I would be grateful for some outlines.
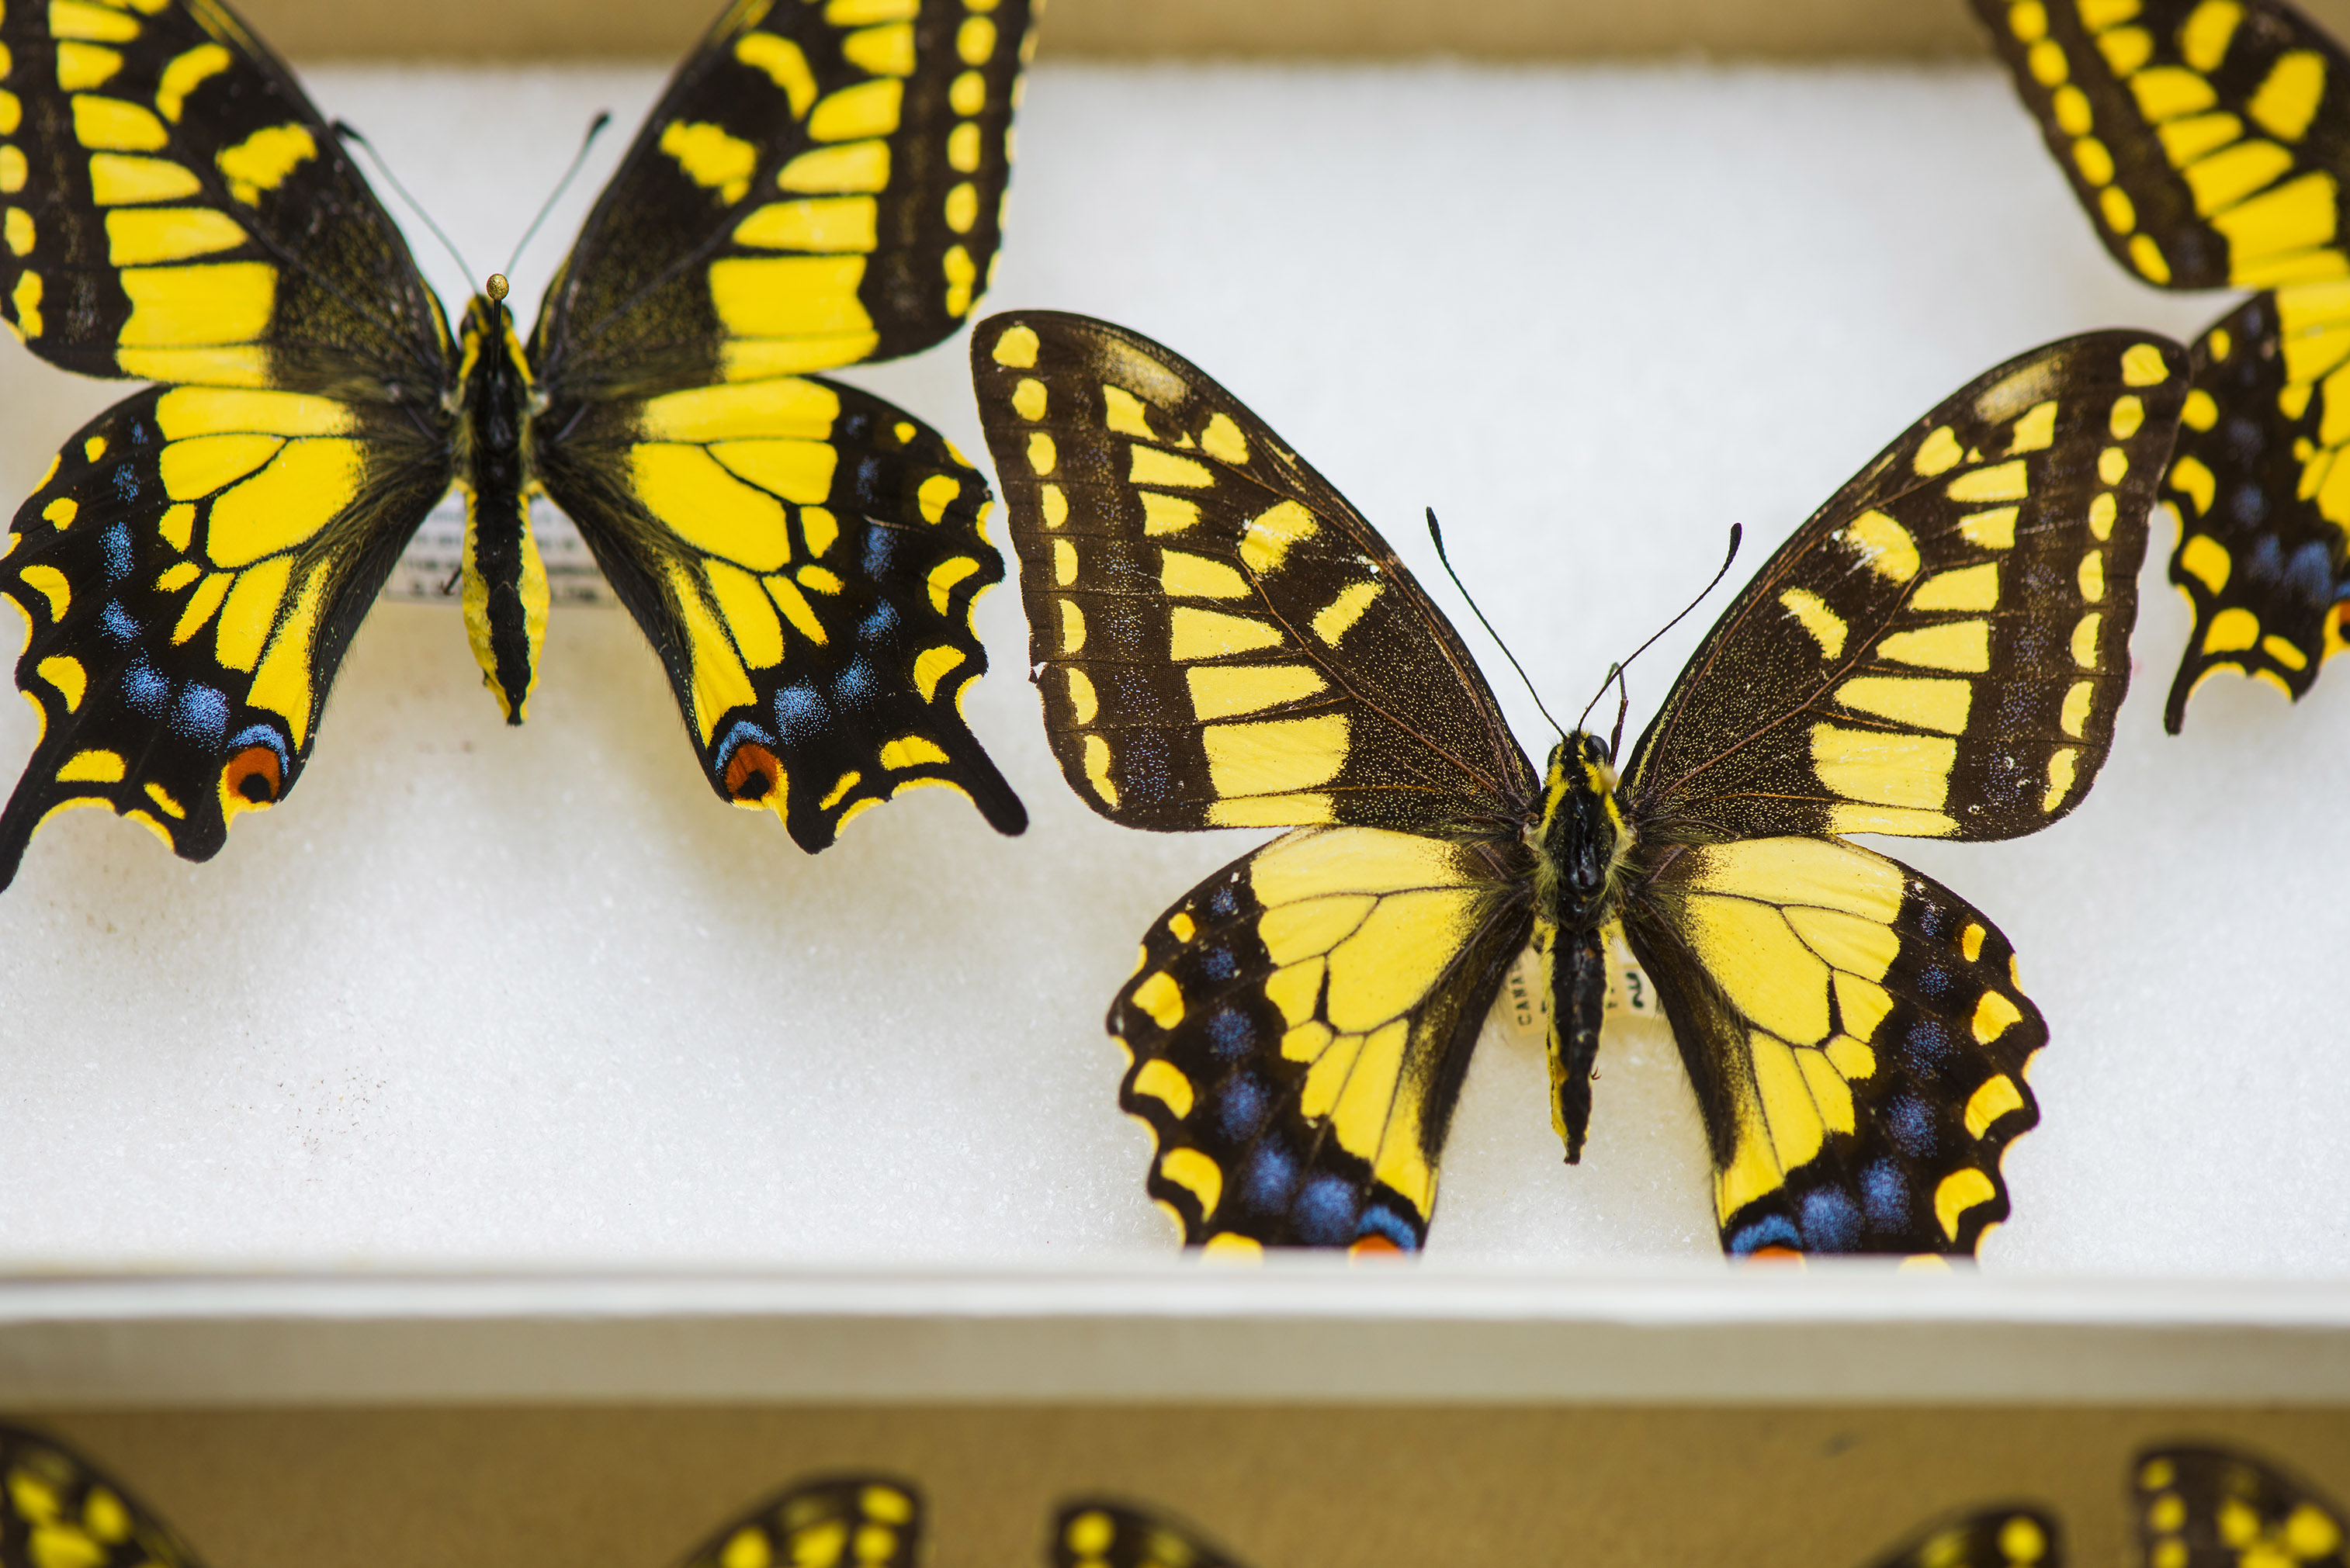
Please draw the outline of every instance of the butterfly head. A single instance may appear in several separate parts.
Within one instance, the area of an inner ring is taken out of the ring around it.
[[[1617,795],[1617,778],[1607,742],[1596,733],[1580,730],[1560,740],[1549,757],[1542,814],[1535,826],[1538,908],[1543,916],[1576,929],[1588,929],[1605,918],[1618,868],[1631,846],[1631,836]]]

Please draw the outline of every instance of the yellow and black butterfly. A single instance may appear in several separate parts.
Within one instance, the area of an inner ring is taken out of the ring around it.
[[[0,585],[31,623],[16,679],[43,715],[42,737],[0,821],[0,886],[50,811],[99,804],[143,821],[192,860],[216,854],[236,813],[281,799],[304,767],[334,670],[405,541],[452,482],[465,491],[464,619],[486,682],[513,723],[531,694],[549,597],[526,507],[539,491],[564,507],[663,660],[712,786],[735,804],[775,811],[804,849],[823,849],[849,816],[917,784],[957,786],[1004,833],[1024,826],[1024,808],[960,719],[961,693],[985,665],[968,613],[1003,566],[984,537],[985,483],[942,437],[878,398],[804,372],[911,352],[946,337],[970,311],[995,257],[1013,103],[1028,36],[1028,0],[736,0],[679,68],[555,279],[525,350],[494,276],[454,337],[399,232],[291,75],[219,0],[52,0],[0,15],[0,316],[33,352],[72,371],[158,382],[85,426],[16,515]]]
[[[57,1440],[32,1430],[0,1425],[0,1568],[200,1568],[203,1559],[120,1481]],[[881,1476],[856,1475],[799,1481],[747,1510],[681,1560],[679,1568],[916,1568],[924,1528],[920,1491],[907,1482]]]
[[[2217,321],[2192,347],[2192,386],[2168,479],[2182,525],[2169,576],[2192,603],[2196,622],[2167,701],[2165,725],[2177,733],[2191,691],[2211,671],[2228,668],[2272,681],[2296,699],[2311,687],[2324,660],[2350,643],[2350,462],[2336,462],[2350,441],[2350,244],[2344,183],[2350,179],[2350,56],[2313,23],[2281,0],[1973,0],[2022,95],[2110,252],[2140,279],[2168,289],[2254,288],[2262,291]]]
[[[2318,1492],[2262,1459],[2210,1446],[2153,1448],[2138,1455],[2133,1471],[2134,1511],[2146,1568],[2350,1568],[2341,1512]]]
[[[1845,838],[1856,832],[1982,840],[2035,832],[2079,803],[2105,758],[2122,695],[2148,510],[2186,392],[2184,350],[2144,333],[2097,332],[2051,345],[1991,370],[1915,424],[1793,535],[1713,628],[1621,771],[1598,736],[1567,736],[1534,773],[1458,636],[1369,524],[1246,408],[1191,363],[1133,332],[1042,311],[991,317],[972,339],[981,417],[1008,503],[1050,740],[1071,786],[1102,815],[1139,828],[1295,827],[1200,884],[1153,927],[1108,1022],[1133,1054],[1120,1099],[1158,1137],[1149,1186],[1193,1244],[1418,1247],[1434,1208],[1438,1158],[1471,1051],[1506,968],[1532,939],[1552,998],[1554,1117],[1572,1163],[1585,1140],[1611,927],[1618,927],[1658,989],[1711,1137],[1717,1218],[1728,1251],[1968,1252],[2009,1208],[1999,1158],[2038,1115],[2021,1072],[2047,1034],[1991,922],[1931,879]]]
[[[1049,1552],[1053,1568],[1245,1568],[1238,1561],[1188,1529],[1152,1511],[1106,1499],[1079,1499],[1060,1509]],[[2062,1536],[2057,1521],[2044,1511],[2027,1505],[1974,1510],[1933,1525],[1873,1562],[1870,1568],[2063,1568]],[[1563,1551],[1562,1561],[1572,1565],[1575,1554]]]

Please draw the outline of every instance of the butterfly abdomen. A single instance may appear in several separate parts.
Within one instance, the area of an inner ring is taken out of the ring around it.
[[[1619,875],[1633,839],[1615,798],[1615,776],[1607,748],[1596,736],[1579,732],[1555,746],[1548,763],[1542,815],[1536,827],[1536,940],[1544,956],[1544,978],[1551,994],[1553,1024],[1548,1049],[1555,1127],[1565,1145],[1568,1164],[1579,1161],[1591,1108],[1590,1080],[1607,992],[1603,927],[1612,917]]]
[[[528,521],[528,468],[525,446],[530,389],[526,366],[504,304],[504,280],[494,276],[490,297],[477,297],[466,316],[461,435],[467,514],[463,567],[464,618],[478,662],[509,723],[524,722],[550,598],[545,571]]]

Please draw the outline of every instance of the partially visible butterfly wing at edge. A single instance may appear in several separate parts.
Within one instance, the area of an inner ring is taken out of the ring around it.
[[[1000,240],[999,211],[1009,173],[1009,129],[1030,26],[1029,0],[737,0],[681,67],[589,217],[545,306],[530,352],[555,404],[804,372],[910,353],[942,339],[965,318],[984,286]]]
[[[1053,1568],[1243,1568],[1234,1560],[1182,1527],[1150,1512],[1111,1500],[1083,1498],[1070,1501],[1057,1509],[1047,1557]]]
[[[1718,1219],[1728,1251],[1969,1252],[2008,1208],[1999,1157],[2037,1115],[2021,1071],[2047,1030],[2014,978],[2012,950],[1991,922],[1934,881],[1835,836],[1856,832],[1992,840],[2035,831],[2076,805],[2103,763],[2128,676],[2127,647],[2153,492],[2186,389],[2184,351],[2136,333],[2101,333],[2063,341],[1997,368],[1939,406],[1877,459],[1773,556],[1711,630],[1632,756],[1625,786],[1640,846],[1622,919],[1672,1023],[1713,1143]]]
[[[84,1568],[202,1568],[199,1556],[127,1489],[66,1446],[39,1433],[0,1426],[0,1568],[56,1568],[66,1563]]]
[[[1869,1568],[2065,1568],[2062,1528],[2054,1515],[2035,1506],[2020,1505],[1971,1510],[1930,1526],[1877,1560]]]
[[[2215,669],[2231,669],[2273,680],[2295,698],[2309,689],[2324,659],[2344,647],[2350,597],[2350,464],[2337,461],[2350,431],[2350,54],[2309,18],[2276,0],[2152,0],[2128,5],[2081,0],[1974,0],[2021,93],[2108,249],[2146,282],[2174,288],[2249,287],[2269,290],[2218,322],[2197,345],[2194,383],[2169,479],[2183,525],[2169,576],[2193,603],[2197,619],[2169,696],[2165,722],[2175,733],[2194,685]]]
[[[681,1562],[680,1568],[742,1568],[745,1564],[788,1564],[792,1568],[914,1568],[920,1558],[925,1512],[920,1490],[910,1483],[879,1476],[847,1476],[794,1483],[726,1524]]]
[[[1195,1245],[1419,1246],[1434,1202],[1436,1163],[1470,1050],[1505,967],[1528,938],[1530,864],[1518,835],[1532,774],[1460,641],[1386,545],[1345,501],[1239,402],[1182,358],[1137,335],[1080,317],[1026,312],[982,323],[972,350],[982,419],[1008,499],[1050,740],[1073,789],[1111,820],[1153,829],[1301,826],[1206,881],[1155,924],[1108,1023],[1133,1053],[1120,1103],[1151,1127],[1159,1145],[1148,1186]]]
[[[57,807],[98,803],[143,821],[193,860],[216,853],[235,812],[279,799],[299,774],[340,656],[403,542],[450,482],[450,456],[438,400],[446,361],[444,324],[402,241],[300,88],[224,8],[202,0],[128,7],[64,0],[9,8],[0,21],[7,64],[0,107],[0,314],[30,349],[67,369],[183,384],[132,397],[78,431],[15,519],[0,584],[32,626],[16,679],[42,713],[43,735],[0,823],[0,884],[12,877],[34,828]]]
[[[2344,1568],[2350,1561],[2344,1512],[2330,1499],[2263,1460],[2228,1449],[2201,1446],[2150,1448],[2137,1456],[2132,1477],[2134,1511],[2146,1568]]]

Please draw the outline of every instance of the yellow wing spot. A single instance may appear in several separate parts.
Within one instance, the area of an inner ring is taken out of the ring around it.
[[[1280,646],[1284,639],[1279,630],[1260,619],[1179,605],[1170,613],[1170,658],[1178,662],[1190,662]]]
[[[20,127],[22,112],[21,102],[14,92],[0,91],[0,135],[15,134]]]
[[[967,120],[957,125],[950,133],[946,143],[949,166],[960,173],[973,173],[979,169],[982,155],[980,129],[976,123]]]
[[[2028,44],[2036,42],[2045,36],[2047,21],[2045,9],[2039,0],[2022,0],[2010,7],[2009,22],[2012,34],[2021,42]]]
[[[142,106],[124,100],[92,95],[77,95],[71,99],[75,137],[81,146],[92,151],[157,152],[168,145],[169,132],[161,120]]]
[[[2036,1563],[2047,1554],[2047,1540],[2041,1527],[2029,1516],[2018,1515],[2008,1520],[2002,1525],[1998,1538],[1998,1547],[2008,1563],[2023,1565]]]
[[[13,194],[22,191],[27,182],[29,167],[22,151],[12,144],[0,144],[0,192]],[[94,199],[103,204],[106,197],[94,192]],[[99,158],[110,155],[99,155],[91,159],[94,166]]]
[[[990,355],[997,364],[1014,369],[1034,369],[1040,342],[1035,330],[1024,325],[1014,325],[999,333]]]
[[[913,675],[916,686],[925,702],[932,701],[941,680],[965,660],[965,655],[961,649],[951,646],[941,645],[925,649],[914,661]]]
[[[2101,603],[2105,594],[2105,583],[2102,550],[2091,550],[2083,556],[2077,571],[2077,586],[2083,600],[2091,603]]]
[[[1988,934],[1986,928],[1981,923],[1970,921],[1962,931],[1960,945],[1962,957],[1970,963],[1978,962]]]
[[[2284,1521],[2281,1532],[2285,1545],[2294,1556],[2304,1563],[2331,1555],[2340,1548],[2344,1538],[2341,1527],[2327,1512],[2313,1504],[2303,1502],[2297,1505]]]
[[[5,220],[0,220],[0,234],[12,254],[20,256],[29,254],[36,245],[36,227],[30,213],[22,208],[12,206],[6,209]]]
[[[1040,476],[1051,473],[1057,463],[1056,447],[1052,436],[1046,431],[1031,432],[1026,447],[1026,457],[1033,472]]]
[[[866,1512],[879,1521],[895,1525],[902,1525],[912,1520],[912,1502],[906,1494],[893,1488],[879,1486],[868,1486],[860,1494],[860,1502]]]
[[[1956,735],[1966,732],[1972,692],[1972,683],[1962,680],[1908,678],[1859,677],[1843,682],[1836,690],[1836,701],[1845,707],[1899,724]]]
[[[1047,527],[1058,529],[1067,519],[1067,504],[1065,493],[1057,484],[1045,483],[1039,486],[1038,502],[1040,513]],[[1156,516],[1150,504],[1154,501],[1169,501],[1172,499],[1144,494],[1147,515]],[[1153,527],[1148,530],[1155,533],[1160,529]],[[1196,522],[1196,507],[1191,519]]]
[[[733,241],[747,247],[820,253],[868,253],[876,249],[879,209],[875,197],[841,195],[809,198],[762,205],[744,217],[733,231]]]
[[[2019,459],[1964,472],[1950,482],[1944,493],[1953,501],[1970,503],[2016,501],[2025,498],[2029,493],[2027,464]]]
[[[36,668],[37,674],[60,694],[65,701],[68,711],[77,711],[87,689],[87,674],[81,663],[72,656],[59,655],[42,659]]]
[[[1211,471],[1193,459],[1138,443],[1132,446],[1129,482],[1138,485],[1151,485],[1179,488],[1206,488],[1214,483]]]
[[[216,567],[240,567],[311,537],[336,517],[358,493],[364,471],[363,451],[357,441],[310,437],[286,443],[264,469],[219,495],[211,506],[205,552]]]
[[[70,603],[70,585],[62,571],[44,564],[24,567],[18,575],[24,585],[42,594],[48,606],[52,622],[62,619]]]
[[[295,122],[257,130],[244,141],[215,155],[215,165],[229,182],[232,198],[249,206],[257,202],[261,193],[277,189],[298,167],[317,157],[317,143],[308,127]]]
[[[2127,251],[2131,264],[2140,275],[2157,286],[2166,286],[2171,281],[2172,272],[2157,242],[2149,235],[2141,233],[2133,234],[2128,239]]]
[[[2074,681],[2068,691],[2060,711],[2059,724],[2064,733],[2077,739],[2083,735],[2093,707],[2095,683],[2088,679]]]
[[[160,783],[149,782],[144,786],[145,792],[166,815],[177,820],[185,820],[186,810]]]
[[[723,561],[704,562],[704,570],[723,620],[748,668],[754,670],[773,668],[782,661],[785,647],[782,628],[772,598],[759,579]]]
[[[660,151],[674,161],[686,177],[703,188],[717,191],[722,202],[730,205],[746,196],[759,159],[756,145],[731,135],[714,123],[673,120],[664,127],[657,145]]]
[[[1214,790],[1222,796],[1277,794],[1314,789],[1336,777],[1346,763],[1349,732],[1349,718],[1342,711],[1299,719],[1206,726],[1200,733]]]
[[[683,443],[641,442],[629,452],[630,484],[644,505],[693,547],[758,573],[778,571],[791,560],[785,509],[774,495],[736,477],[703,447]]]
[[[2005,550],[2012,547],[2020,509],[2013,505],[1971,514],[1960,519],[1959,526],[1962,537],[1981,549]]]
[[[1200,443],[1202,451],[1222,462],[1235,466],[1245,465],[1249,460],[1249,449],[1243,434],[1236,423],[1225,413],[1220,411],[1213,415],[1202,433]]]
[[[126,772],[124,759],[117,753],[106,750],[84,750],[69,759],[58,771],[56,776],[59,782],[118,783],[123,779]]]
[[[1196,720],[1205,722],[1254,713],[1300,701],[1327,691],[1327,682],[1315,668],[1304,665],[1197,666],[1185,671]]]
[[[1951,1173],[1939,1184],[1935,1196],[1936,1215],[1948,1239],[1955,1241],[1966,1212],[1996,1197],[1996,1187],[1989,1177],[1980,1170],[1968,1168]]]
[[[822,811],[830,811],[850,794],[862,780],[861,770],[850,770],[844,773],[827,794],[818,801],[818,808]]]
[[[1971,619],[1890,634],[1879,641],[1876,649],[1878,657],[1897,662],[1960,673],[1983,673],[1989,670],[1989,622],[1980,619]]]
[[[2054,400],[2044,400],[2033,406],[2015,421],[2009,451],[2010,457],[2045,449],[2053,444],[2058,405]]]
[[[137,19],[108,5],[88,3],[84,0],[50,0],[47,19],[50,34],[54,38],[127,43],[139,37],[140,28]]]
[[[1221,1196],[1222,1177],[1220,1169],[1210,1157],[1197,1149],[1180,1147],[1167,1152],[1159,1160],[1159,1172],[1165,1179],[1190,1191],[1198,1201],[1203,1217],[1211,1216]]]
[[[755,1526],[746,1526],[731,1536],[719,1553],[719,1568],[771,1568],[774,1558],[772,1547],[764,1532]]]
[[[2145,387],[2158,385],[2169,378],[2161,350],[2151,343],[2138,343],[2126,350],[2121,357],[2122,378],[2126,386]],[[2223,350],[2219,357],[2225,358]]]
[[[1098,713],[1097,697],[1091,680],[1083,670],[1069,666],[1062,671],[1065,688],[1073,722],[1079,726],[1090,725]]]
[[[2081,618],[2076,624],[2070,641],[2070,651],[2076,668],[2094,671],[2099,668],[2099,635],[2102,620],[2102,612],[2091,611]]]
[[[1055,586],[1069,587],[1075,583],[1079,568],[1079,557],[1075,545],[1066,538],[1053,541],[1053,559]]]
[[[2109,446],[2100,452],[2097,471],[2101,482],[2108,485],[2117,485],[2126,474],[2128,468],[2127,454],[2118,446]]]
[[[900,23],[860,29],[848,34],[841,42],[842,57],[872,76],[903,78],[912,75],[917,62],[913,28],[910,24]]]
[[[2218,414],[2216,401],[2205,389],[2197,388],[2190,390],[2181,408],[2181,422],[2189,428],[2200,431],[2209,431],[2216,425]]]
[[[2298,142],[2306,132],[2325,91],[2326,61],[2323,55],[2312,50],[2293,50],[2279,57],[2247,106],[2250,116],[2265,130],[2287,142]]]
[[[893,771],[904,771],[924,766],[945,764],[950,760],[946,752],[933,742],[922,736],[910,734],[887,742],[879,749],[879,757],[882,767]]]
[[[2230,257],[2230,281],[2240,286],[2264,286],[2293,277],[2293,254],[2332,244],[2337,234],[2337,180],[2325,171],[2313,171],[2274,188],[2210,219],[2210,224],[2229,240]]]
[[[2035,81],[2043,87],[2053,88],[2066,81],[2070,69],[2062,48],[2052,39],[2043,38],[2029,47],[2026,58],[2027,68]]]
[[[935,524],[942,520],[948,508],[962,495],[962,482],[953,475],[940,473],[924,480],[918,490],[917,498],[920,514],[926,523]]]
[[[112,1544],[128,1540],[133,1527],[133,1521],[127,1508],[110,1490],[101,1486],[91,1489],[83,1509],[83,1524],[88,1532],[99,1540]],[[159,786],[150,785],[151,792]]]
[[[993,21],[983,16],[967,17],[957,32],[956,44],[958,57],[967,66],[976,67],[984,65],[993,54],[997,38],[997,30]]]
[[[2003,1073],[1986,1079],[1970,1096],[1964,1109],[1964,1124],[1970,1137],[1981,1140],[1990,1127],[2002,1117],[2024,1107],[2024,1102],[2017,1085]]]
[[[2202,0],[2179,28],[2178,38],[2181,56],[2191,67],[2207,75],[2216,70],[2222,62],[2243,15],[2243,6],[2235,0]]]
[[[2134,435],[2143,423],[2144,409],[2142,400],[2134,394],[2126,394],[2116,400],[2111,409],[2108,424],[2110,432],[2116,440],[2126,440]],[[2105,482],[2110,484],[2118,483],[2118,476]]]
[[[2058,88],[2052,95],[2051,108],[2061,130],[2072,137],[2085,135],[2094,128],[2094,114],[2087,99],[2077,87],[2067,85]]]
[[[1159,577],[1162,589],[1171,598],[1251,598],[1253,593],[1247,580],[1237,571],[1223,563],[1186,552],[1162,549]]]
[[[56,56],[56,82],[61,90],[78,91],[99,87],[119,73],[122,64],[122,54],[113,49],[86,44],[59,42]]]
[[[1987,991],[1982,993],[1971,1020],[1971,1030],[1977,1044],[1987,1045],[1995,1041],[2023,1016],[2019,1009],[2009,998],[1995,991]]]
[[[954,587],[980,570],[979,563],[970,557],[955,556],[941,563],[931,570],[927,578],[929,596],[935,611],[941,615],[947,615]]]
[[[45,505],[42,512],[42,517],[60,530],[67,528],[77,520],[78,509],[78,502],[71,497],[57,497]]]
[[[1107,1514],[1097,1511],[1090,1511],[1075,1517],[1066,1527],[1064,1539],[1073,1554],[1082,1558],[1100,1557],[1115,1538],[1115,1524]]]
[[[888,188],[891,161],[887,141],[874,140],[818,148],[795,157],[778,171],[775,182],[778,190],[795,192],[877,194]]]
[[[276,268],[264,262],[234,262],[122,269],[116,275],[133,307],[117,339],[123,349],[247,342],[258,339],[267,329],[275,306]],[[130,366],[130,356],[118,355],[127,370]]]
[[[1149,425],[1145,406],[1138,397],[1119,387],[1105,383],[1102,387],[1104,400],[1104,426],[1112,432],[1154,441],[1158,439]]]
[[[2118,514],[2118,508],[2115,495],[2109,492],[2102,492],[2092,499],[2086,515],[2092,534],[2097,540],[2104,541],[2109,539]]]
[[[1994,562],[1941,572],[1919,584],[1910,601],[1910,608],[1919,611],[1987,611],[1995,608],[1999,600],[1999,567]]]
[[[1263,576],[1279,568],[1295,545],[1318,533],[1319,522],[1307,509],[1294,500],[1285,500],[1247,522],[1239,549],[1241,559],[1252,570]],[[1212,422],[1202,448],[1213,453],[1215,449],[1207,443],[1216,436]]]
[[[2047,766],[2049,784],[2043,796],[2043,808],[2044,814],[2053,814],[2063,805],[2070,794],[2075,781],[2077,754],[2076,748],[2064,747],[2057,750],[2051,755]]]
[[[1086,640],[1087,629],[1082,609],[1073,599],[1065,598],[1058,601],[1060,627],[1060,653],[1065,657],[1073,656],[1082,650]]]
[[[942,215],[949,229],[958,234],[968,234],[977,220],[979,202],[976,188],[970,181],[959,182],[951,188],[942,203]]]
[[[167,594],[175,593],[196,581],[202,574],[201,569],[192,561],[182,560],[176,563],[158,576],[154,585],[157,591]]]
[[[222,606],[234,580],[234,573],[216,572],[206,576],[192,595],[174,628],[172,639],[174,646],[186,644],[207,625]]]
[[[2148,1490],[2158,1490],[2169,1487],[2175,1478],[2175,1468],[2169,1459],[2158,1458],[2149,1460],[2141,1469],[2138,1479],[2140,1486]]]
[[[775,86],[785,93],[794,119],[805,116],[816,93],[816,83],[807,62],[796,44],[777,35],[761,30],[743,33],[733,47],[736,60],[765,74]]]
[[[2261,649],[2275,662],[2292,670],[2298,671],[2305,668],[2309,660],[2301,649],[2284,638],[2271,634],[2262,638]]]
[[[1913,470],[1921,477],[1931,477],[1945,472],[1963,460],[1964,449],[1956,438],[1952,428],[1946,425],[1932,431],[1921,444],[1913,461]]]
[[[838,89],[816,102],[806,122],[811,139],[820,142],[845,142],[889,136],[899,129],[903,101],[903,82],[896,78],[879,78]]]
[[[1014,410],[1022,419],[1032,421],[1042,420],[1047,409],[1047,391],[1043,382],[1034,378],[1024,377],[1016,383],[1011,400]]]
[[[172,58],[160,76],[155,102],[164,119],[177,124],[181,118],[188,97],[205,81],[230,69],[232,58],[225,47],[214,43],[204,43]]]
[[[1813,767],[1824,786],[1849,800],[1924,813],[1940,813],[1947,798],[1956,752],[1955,739],[1851,729],[1823,722],[1814,725],[1810,737]]]
[[[1326,646],[1336,649],[1347,631],[1358,622],[1382,591],[1381,585],[1357,581],[1345,588],[1327,605],[1313,617],[1310,626],[1316,638]]]
[[[43,283],[38,272],[27,269],[20,276],[11,294],[15,315],[14,325],[22,338],[28,340],[43,335],[45,323],[39,308],[43,300]]]
[[[2103,31],[2095,42],[2114,76],[2126,78],[2140,71],[2151,57],[2154,46],[2151,35],[2142,27],[2125,27]]]
[[[1915,577],[1921,561],[1913,537],[1899,523],[1879,511],[1870,510],[1845,525],[1836,535],[1852,548],[1864,564],[1881,576],[1899,584]]]
[[[1132,1092],[1161,1100],[1178,1119],[1190,1116],[1196,1096],[1191,1083],[1175,1065],[1162,1058],[1148,1061],[1139,1070],[1132,1083]],[[1160,1028],[1171,1028],[1182,1014],[1180,998],[1173,1003],[1173,1021],[1159,1017],[1159,1008],[1142,1002],[1141,992],[1168,978],[1161,974],[1152,976],[1136,993],[1136,1002],[1160,1022]]]
[[[2117,186],[2109,186],[2099,193],[2098,211],[2107,226],[2118,234],[2128,234],[2134,230],[2136,223],[2134,204],[2125,192]]]
[[[837,574],[820,566],[810,565],[799,568],[793,574],[794,579],[801,586],[810,590],[829,596],[840,593],[846,585]]]
[[[2116,171],[2111,153],[2102,142],[2094,138],[2085,137],[2075,141],[2072,150],[2075,165],[2089,184],[2101,187],[2110,183]]]
[[[975,266],[964,246],[958,244],[948,248],[941,259],[941,271],[947,284],[944,305],[947,314],[959,319],[968,313],[971,306],[976,277]]]
[[[1083,768],[1087,781],[1099,799],[1111,810],[1117,810],[1119,800],[1118,792],[1109,775],[1112,757],[1107,741],[1096,733],[1085,737],[1083,751]]]
[[[1816,595],[1806,589],[1797,587],[1783,590],[1779,597],[1779,603],[1817,643],[1824,657],[1832,660],[1841,657],[1848,636],[1848,625]]]
[[[2206,216],[2232,206],[2275,182],[2293,168],[2293,155],[2276,143],[2255,138],[2226,148],[2189,163],[2182,171],[2199,215]]]
[[[93,464],[101,460],[109,447],[106,438],[101,435],[92,435],[82,443],[85,461]]]

